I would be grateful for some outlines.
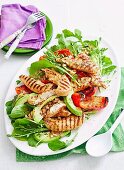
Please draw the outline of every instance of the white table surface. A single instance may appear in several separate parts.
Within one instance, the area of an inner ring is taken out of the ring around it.
[[[124,0],[18,0],[18,3],[25,4],[33,4],[46,13],[51,19],[53,23],[54,27],[54,36],[58,32],[64,28],[78,28],[82,30],[84,35],[94,35],[98,37],[104,37],[113,48],[116,54],[120,64],[120,66],[124,66],[124,4]],[[4,124],[3,111],[3,105],[5,96],[12,78],[16,72],[21,66],[29,57],[13,56],[11,58],[7,63],[2,63],[1,61],[5,53],[6,52],[0,51],[0,170],[42,170],[78,170],[124,170],[124,152],[118,153],[110,153],[104,157],[100,158],[93,158],[87,155],[83,156],[79,155],[72,155],[67,157],[60,160],[45,162],[17,163],[16,160],[15,148],[10,142],[6,136]],[[7,3],[17,3],[17,0],[0,0],[0,5]]]

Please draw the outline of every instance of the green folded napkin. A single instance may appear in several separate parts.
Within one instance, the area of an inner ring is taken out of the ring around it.
[[[74,153],[78,153],[83,155],[84,154],[86,153],[85,147],[85,143],[73,149],[66,152],[54,155],[46,156],[33,156],[26,154],[22,152],[17,149],[16,150],[16,160],[19,162],[24,162],[43,161],[54,160],[59,159],[68,155],[70,155]],[[121,71],[121,83],[120,90],[117,102],[114,110],[110,117],[102,128],[97,134],[103,133],[107,131],[112,125],[113,124],[120,113],[121,108],[124,108],[124,68],[122,68]],[[124,132],[121,125],[119,125],[114,132],[112,137],[113,141],[113,146],[111,150],[112,151],[118,152],[120,151],[124,151]]]

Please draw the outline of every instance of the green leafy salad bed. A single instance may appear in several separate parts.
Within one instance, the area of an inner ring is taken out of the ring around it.
[[[47,143],[49,148],[54,151],[62,149],[67,147],[74,141],[76,134],[70,139],[71,131],[80,127],[83,123],[85,118],[89,117],[90,114],[96,114],[99,110],[104,109],[107,105],[109,101],[108,97],[97,96],[97,94],[101,88],[106,89],[111,79],[113,74],[116,70],[116,66],[113,64],[111,59],[106,54],[107,48],[100,48],[101,37],[97,40],[84,40],[84,39],[80,30],[76,29],[72,32],[66,29],[56,36],[57,44],[50,47],[46,49],[43,56],[39,56],[39,61],[32,63],[28,69],[30,75],[21,75],[17,81],[16,80],[17,86],[15,88],[17,95],[10,101],[6,102],[6,110],[9,117],[13,126],[13,130],[12,134],[8,134],[8,137],[13,137],[19,140],[23,141],[27,141],[29,146],[36,147],[43,143]],[[67,140],[62,140],[65,136]]]

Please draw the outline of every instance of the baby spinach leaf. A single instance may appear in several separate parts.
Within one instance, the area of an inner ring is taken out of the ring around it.
[[[14,106],[13,105],[13,99],[12,101],[8,101],[6,104],[6,109],[8,116],[10,114]]]
[[[74,33],[69,30],[65,29],[61,32],[63,32],[65,38],[70,37],[76,36],[73,34]]]
[[[56,37],[56,39],[61,38],[62,34],[57,34]]]
[[[30,130],[27,129],[26,131],[26,128],[22,127],[24,126],[20,126],[18,127],[14,127],[14,129],[11,135],[10,136],[18,138],[26,137],[27,138],[30,134]]]
[[[27,136],[23,136],[21,137],[13,136],[18,140],[23,141],[27,141]]]
[[[30,75],[34,75],[35,74],[40,70],[44,68],[51,68],[55,66],[49,61],[50,60],[44,59],[33,63],[32,63],[29,69],[29,71]]]
[[[16,120],[13,125],[16,129],[16,127],[21,127],[19,126],[24,127],[30,130],[31,129],[40,128],[41,126],[41,125],[33,121],[26,118],[20,118]]]
[[[50,47],[50,49],[53,53],[54,52],[58,50],[59,50],[59,46],[57,45],[53,45],[55,46]]]
[[[48,143],[48,146],[51,150],[55,151],[63,149],[66,147],[66,143],[62,141],[61,141],[58,139],[51,141]]]
[[[19,139],[20,140],[25,139],[25,140],[32,134],[43,132],[47,132],[49,130],[45,127],[42,127],[41,124],[39,124],[33,121],[26,118],[21,118],[23,119],[19,118],[21,119],[16,119],[14,123],[12,124],[14,128],[14,129],[11,135],[7,135],[10,137],[14,137]]]
[[[9,115],[14,107],[16,102],[17,96],[15,96],[13,100],[6,102],[5,106],[6,104],[6,110],[8,115]]]
[[[32,134],[28,137],[27,142],[28,140],[28,145],[32,147],[34,147],[38,146],[39,143],[40,145],[40,142],[39,142],[35,139],[33,134]]]
[[[19,140],[23,141],[27,141],[27,135],[25,135],[22,133],[23,132],[18,129],[14,129],[11,135],[6,135],[9,137],[13,137]]]
[[[30,113],[29,107],[28,106],[24,104],[22,104],[15,106],[12,110],[10,115],[9,113],[10,118],[15,118],[13,119],[23,117],[28,114]]]
[[[75,29],[74,31],[75,35],[74,36],[80,40],[82,40],[82,34],[80,30],[79,29]]]
[[[76,133],[73,138],[69,140],[66,141],[66,142],[59,140],[61,139],[56,139],[49,142],[48,141],[48,146],[51,150],[55,151],[63,149],[67,147],[72,144],[72,143],[77,135]],[[68,136],[70,132],[64,132],[62,136],[60,137],[63,137],[63,135],[66,136]]]

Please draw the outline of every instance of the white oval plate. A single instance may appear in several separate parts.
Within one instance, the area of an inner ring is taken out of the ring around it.
[[[78,133],[73,143],[68,147],[59,151],[52,151],[48,148],[47,144],[42,144],[35,148],[34,147],[30,147],[25,141],[20,141],[14,138],[9,138],[10,140],[15,146],[17,148],[21,151],[28,154],[32,155],[39,156],[51,155],[61,153],[67,151],[76,147],[80,145],[85,142],[99,131],[105,123],[111,114],[115,106],[117,99],[119,91],[120,83],[120,78],[121,74],[120,73],[120,69],[115,55],[113,51],[109,45],[104,41],[102,39],[101,46],[103,47],[107,47],[108,49],[109,50],[105,53],[112,59],[113,63],[117,66],[117,71],[113,77],[109,88],[100,94],[102,96],[108,96],[109,98],[109,102],[108,106],[104,109],[100,111],[96,114],[91,116],[90,119],[85,121],[83,125],[79,128]],[[15,94],[16,80],[18,80],[19,75],[23,74],[27,74],[28,75],[27,69],[30,65],[33,62],[39,59],[43,52],[43,50],[40,50],[39,52],[34,55],[28,60],[25,63],[17,73],[13,79],[10,85],[5,101],[5,103],[9,100],[11,100]],[[13,128],[10,121],[9,117],[8,117],[6,112],[6,108],[4,108],[5,125],[7,134],[11,134]],[[73,132],[70,138],[73,136],[74,132]],[[85,38],[89,39],[91,38],[87,37]]]

